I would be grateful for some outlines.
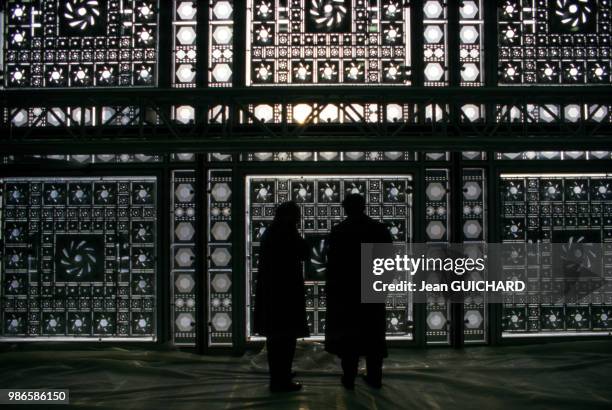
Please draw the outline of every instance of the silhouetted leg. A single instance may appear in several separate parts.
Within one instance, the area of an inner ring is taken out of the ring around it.
[[[267,341],[268,357],[268,361],[270,373],[270,378],[271,384],[279,385],[288,384],[291,380],[291,371],[292,363],[295,352],[296,342],[295,338],[284,336],[268,336]]]
[[[349,355],[345,354],[341,359],[341,363],[343,371],[343,375],[342,380],[343,385],[348,388],[353,388],[356,376],[358,372],[359,356],[357,355]]]
[[[378,355],[368,355],[366,358],[366,363],[367,373],[366,380],[371,386],[376,387],[380,387],[382,383],[382,370],[383,360],[382,356]]]

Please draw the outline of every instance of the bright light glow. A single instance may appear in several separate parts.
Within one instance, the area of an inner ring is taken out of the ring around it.
[[[461,76],[463,80],[467,82],[471,82],[475,81],[478,77],[479,73],[479,70],[475,63],[466,63],[464,65],[463,63],[463,68],[461,71]]]
[[[428,81],[439,81],[442,77],[444,74],[444,70],[440,64],[438,63],[428,63],[424,71],[426,77]]]
[[[184,105],[186,106],[180,106],[176,108],[176,117],[177,121],[183,124],[188,124],[195,119],[195,112],[194,107]]]
[[[439,43],[443,37],[443,33],[439,26],[435,25],[430,25],[425,28],[424,33],[425,40],[429,43]]]
[[[460,37],[463,43],[466,44],[473,44],[478,38],[478,32],[474,26],[466,26],[461,29],[460,33]]]
[[[399,121],[403,119],[402,107],[400,105],[396,104],[390,104],[388,105],[387,106],[387,111],[386,113],[388,122],[389,121]]]
[[[310,105],[306,104],[298,104],[293,107],[293,120],[298,123],[304,123],[311,113],[312,112],[312,108]]]
[[[424,5],[424,12],[426,17],[429,18],[435,18],[439,17],[443,10],[443,8],[439,1],[426,1]]]
[[[229,65],[225,63],[221,63],[223,64],[217,64],[214,68],[212,72],[213,76],[216,81],[223,82],[227,82],[230,78],[232,74],[232,71]]]
[[[471,19],[475,17],[478,12],[478,7],[474,1],[464,1],[460,11],[461,17],[467,19]]]
[[[565,117],[566,120],[572,122],[576,122],[580,119],[581,115],[581,110],[580,106],[576,104],[572,104],[565,107],[564,111]]]
[[[180,44],[187,45],[192,45],[194,42],[196,38],[196,34],[193,28],[191,27],[181,27],[177,33],[177,39],[179,40]]]
[[[220,26],[215,29],[213,33],[213,37],[217,43],[218,44],[229,44],[232,38],[232,30],[227,26]]]
[[[473,104],[467,104],[462,107],[462,110],[466,117],[472,122],[477,120],[480,119],[479,107]]]
[[[189,1],[184,1],[186,2],[181,2],[177,9],[177,13],[181,19],[185,20],[189,20],[193,19],[195,15],[197,10],[193,7],[193,2]]]
[[[194,79],[196,74],[194,68],[192,64],[180,64],[177,70],[177,77],[180,82],[187,83],[192,82]]]
[[[273,107],[269,105],[259,105],[255,107],[254,112],[254,116],[258,119],[263,122],[268,122],[272,121],[273,117]]]
[[[213,13],[217,19],[225,20],[223,19],[229,19],[232,13],[232,7],[229,1],[218,1],[213,8]]]

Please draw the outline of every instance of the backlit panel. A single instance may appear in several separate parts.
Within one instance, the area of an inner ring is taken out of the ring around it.
[[[156,339],[157,246],[157,206],[156,179],[147,177],[103,177],[99,178],[10,178],[3,181],[4,218],[2,224],[3,269],[1,273],[2,324],[0,340],[30,339],[35,340],[143,340],[152,341]]]
[[[325,288],[327,235],[332,227],[344,219],[344,212],[340,203],[348,193],[359,193],[365,196],[369,216],[386,224],[395,242],[399,244],[412,241],[412,177],[408,175],[386,176],[340,175],[300,176],[285,175],[281,176],[247,176],[246,202],[248,211],[246,227],[248,256],[246,261],[247,283],[247,335],[251,340],[258,338],[252,331],[254,290],[257,277],[258,256],[261,236],[273,220],[276,206],[282,202],[294,200],[302,210],[299,229],[310,248],[310,258],[305,262],[304,272],[306,291],[307,318],[311,334],[315,338],[323,337],[325,330],[326,298]],[[412,301],[406,296],[390,297],[387,303],[387,335],[391,338],[412,339]]]
[[[197,11],[196,2],[190,1],[173,0],[173,45],[174,59],[173,63],[174,77],[172,83],[173,87],[180,88],[188,88],[195,87],[196,81],[197,46],[196,47],[197,33]]]
[[[610,51],[611,17],[610,0],[509,0],[498,2],[498,31],[499,65],[498,81],[500,85],[557,85],[561,84],[574,85],[610,84],[610,72],[611,56]]]
[[[213,346],[231,345],[233,333],[232,329],[233,279],[233,268],[236,262],[233,254],[232,237],[232,169],[213,169],[208,171],[208,239],[207,254],[208,258],[207,275],[209,320],[209,336],[208,345]]]
[[[199,254],[195,246],[197,220],[195,171],[189,170],[178,170],[172,172],[171,196],[172,200],[171,215],[171,254],[170,265],[172,304],[172,324],[174,345],[195,345],[196,331],[195,327],[196,309],[196,284],[198,280],[196,269],[196,259]]]
[[[209,16],[209,78],[209,85],[213,87],[227,87],[232,86],[233,77],[234,27],[234,0],[209,0],[210,9]]]
[[[391,0],[247,0],[247,85],[311,85],[366,84],[407,85],[411,83],[410,29],[410,7],[407,2]]]
[[[462,228],[463,248],[468,256],[475,260],[484,256],[484,245],[487,239],[486,224],[486,197],[485,170],[479,168],[469,169],[463,169],[462,194]],[[486,292],[465,292],[464,297],[464,343],[486,343],[487,315]],[[481,273],[471,272],[466,275],[466,280],[481,280],[485,279]]]
[[[484,11],[483,6],[484,0],[468,0],[463,2],[459,10],[460,22],[460,52],[459,50],[461,86],[482,86],[484,83]]]
[[[450,226],[449,209],[450,203],[449,182],[449,171],[445,169],[427,169],[425,179],[425,228],[426,242],[430,244],[438,243],[443,244],[450,242]],[[428,344],[449,344],[448,322],[450,318],[450,305],[443,292],[428,292],[426,310],[426,339]],[[442,272],[428,272],[427,281],[431,283],[439,283],[445,280]]]
[[[112,1],[82,0],[39,0],[27,1],[9,0],[6,5],[4,41],[6,70],[5,85],[10,88],[27,87],[88,87],[151,86],[157,83],[156,76],[157,44],[158,30],[157,1],[116,0]]]
[[[429,86],[443,86],[448,85],[448,59],[447,46],[448,24],[448,13],[446,1],[442,0],[429,0],[424,2],[423,10],[424,14],[424,85]]]
[[[504,306],[503,324],[503,337],[563,336],[568,335],[608,334],[612,326],[612,268],[612,177],[605,174],[544,174],[540,175],[501,175],[502,240],[506,243],[540,243],[538,254],[525,254],[524,247],[518,248],[513,258],[503,259],[504,273],[509,277],[517,276],[524,277],[527,270],[527,280],[538,285],[539,292],[510,295]],[[582,277],[576,285],[576,292],[567,300],[559,302],[553,298],[555,286],[551,273],[556,265],[548,243],[565,243],[567,249],[573,249],[572,244],[604,243],[603,252],[584,252],[579,262],[585,266],[604,266],[603,275],[599,277]]]

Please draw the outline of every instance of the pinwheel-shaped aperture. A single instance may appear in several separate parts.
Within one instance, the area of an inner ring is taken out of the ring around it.
[[[556,0],[556,5],[555,13],[563,25],[569,28],[573,31],[577,31],[583,26],[589,23],[595,10],[590,0]]]
[[[522,181],[510,181],[507,182],[505,191],[504,195],[506,200],[515,201],[522,201],[524,198],[524,185]]]
[[[301,183],[294,184],[292,189],[293,195],[293,200],[297,202],[311,202],[313,197],[312,188],[312,184],[299,182]]]
[[[568,199],[575,200],[581,200],[586,198],[588,194],[588,182],[584,180],[573,180],[575,181],[568,182],[566,186],[566,194]]]
[[[553,201],[560,200],[562,192],[561,189],[561,185],[559,181],[550,180],[552,181],[543,181],[540,188],[540,192],[543,200],[549,201]]]
[[[505,330],[526,330],[526,319],[525,310],[521,308],[506,308],[503,321]]]
[[[331,182],[325,182],[319,185],[319,202],[337,202],[339,199],[339,195],[338,184]]]
[[[78,29],[83,31],[95,25],[100,14],[99,2],[96,0],[67,0],[65,4],[64,16],[68,25],[72,28]]]
[[[95,270],[98,263],[98,256],[95,248],[85,240],[71,240],[67,246],[62,248],[60,252],[60,264],[63,268],[64,272],[70,277],[77,279],[85,277],[95,273]]]
[[[311,26],[319,31],[328,32],[344,31],[346,28],[348,20],[347,16],[348,10],[345,0],[311,0],[308,13],[313,24]]]

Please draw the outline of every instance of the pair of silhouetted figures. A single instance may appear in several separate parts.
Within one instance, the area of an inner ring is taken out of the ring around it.
[[[392,239],[385,226],[365,215],[365,199],[359,194],[350,194],[342,202],[347,218],[332,228],[328,239],[326,288],[327,294],[325,345],[327,351],[340,357],[343,371],[342,384],[348,389],[353,389],[358,370],[359,356],[366,356],[367,375],[363,379],[372,387],[381,388],[383,358],[387,356],[385,336],[386,327],[385,304],[362,304],[360,292],[360,255],[362,243],[391,243]],[[271,391],[295,391],[301,389],[301,384],[293,381],[292,365],[296,346],[296,339],[309,336],[305,305],[305,291],[302,264],[309,256],[308,246],[296,228],[300,218],[300,209],[294,202],[285,202],[277,208],[274,220],[261,239],[261,244],[255,303],[254,329],[257,334],[266,335]]]

